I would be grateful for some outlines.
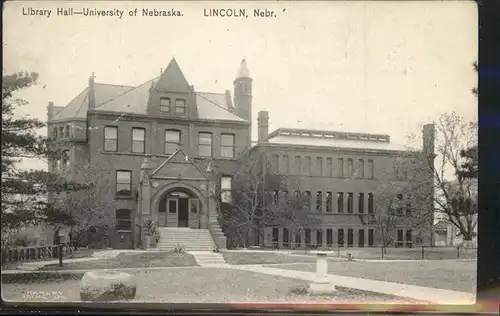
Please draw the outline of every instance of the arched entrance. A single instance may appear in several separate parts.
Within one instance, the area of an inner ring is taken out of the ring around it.
[[[199,228],[201,207],[200,201],[197,195],[185,188],[174,188],[164,193],[160,199],[158,210],[158,226],[163,227],[176,227],[195,228]]]

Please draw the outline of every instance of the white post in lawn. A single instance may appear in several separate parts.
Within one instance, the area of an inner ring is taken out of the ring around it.
[[[317,252],[316,275],[316,280],[310,284],[309,291],[312,294],[327,294],[332,293],[336,291],[335,286],[331,284],[328,278],[328,273],[327,254],[322,252]]]

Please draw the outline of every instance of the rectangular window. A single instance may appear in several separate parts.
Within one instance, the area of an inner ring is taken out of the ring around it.
[[[200,156],[211,157],[212,155],[212,134],[210,133],[204,132],[200,132],[198,135],[198,155]]]
[[[347,207],[347,213],[353,213],[353,193],[349,192],[348,194]]]
[[[368,246],[374,246],[374,229],[369,229],[368,232]]]
[[[282,240],[283,247],[288,248],[289,246],[289,237],[290,233],[288,228],[283,228],[283,242]]]
[[[343,213],[344,211],[344,207],[343,209],[344,203],[344,196],[343,192],[338,192],[337,195],[337,212],[339,213]]]
[[[327,247],[332,247],[333,243],[333,229],[329,228],[328,227],[326,235],[326,239]]]
[[[358,211],[360,214],[364,213],[364,193],[359,193],[358,196]]]
[[[175,104],[175,111],[176,113],[180,113],[182,114],[186,113],[186,101],[183,99],[176,99]]]
[[[373,160],[368,160],[368,177],[372,179],[374,178],[374,164]]]
[[[119,170],[117,171],[116,172],[116,194],[119,195],[124,195],[128,196],[131,195],[131,187],[132,183],[131,179],[132,173],[131,171]]]
[[[325,176],[330,177],[332,176],[332,158],[327,158],[326,161],[326,167]]]
[[[348,172],[347,176],[350,177],[354,176],[353,175],[353,160],[349,158],[348,161],[348,168],[347,172]]]
[[[160,98],[160,111],[163,112],[170,112],[171,110],[171,106],[170,99],[168,98]]]
[[[311,244],[311,229],[307,228],[305,230],[305,241],[306,247],[309,247]]]
[[[374,200],[373,193],[368,193],[368,212],[369,214],[373,214],[374,212]]]
[[[338,231],[338,237],[337,239],[339,248],[340,247],[344,247],[344,230],[343,228],[339,228]]]
[[[338,177],[344,177],[344,160],[343,158],[339,158],[338,161]]]
[[[357,170],[358,177],[363,178],[364,178],[364,161],[363,159],[359,159],[358,162],[358,172]]]
[[[296,232],[295,237],[295,246],[297,247],[301,247],[301,231],[297,231],[299,232]]]
[[[333,208],[332,201],[332,192],[326,192],[326,212],[332,212]]]
[[[224,157],[231,158],[235,157],[235,136],[232,134],[222,134],[221,137],[221,156]]]
[[[70,132],[69,134],[70,128],[68,124],[65,128],[64,138],[65,136],[65,138],[69,138],[70,136]]]
[[[295,156],[294,163],[294,173],[297,175],[301,174],[301,156]]]
[[[104,151],[112,152],[116,152],[117,150],[118,132],[118,128],[114,126],[108,126],[104,128]]]
[[[193,198],[189,200],[190,206],[190,211],[193,215],[194,214],[198,213],[199,207],[199,199]]]
[[[405,237],[406,243],[406,247],[411,248],[412,246],[412,230],[410,229],[406,231],[406,237],[405,235],[406,239]]]
[[[272,169],[272,173],[277,174],[279,171],[279,156],[277,155],[273,155],[272,158],[271,165]]]
[[[318,212],[322,212],[323,196],[321,191],[317,191],[316,200],[316,211]]]
[[[281,169],[281,174],[288,174],[289,172],[289,159],[288,155],[284,155],[282,158],[282,164],[280,165]]]
[[[178,200],[176,199],[169,199],[168,202],[168,207],[169,213],[175,214],[177,212]]]
[[[316,244],[319,246],[323,246],[323,230],[321,229],[317,229],[316,234]]]
[[[304,192],[305,196],[305,207],[306,211],[310,211],[311,205],[311,191],[307,190]]]
[[[311,157],[307,156],[305,157],[304,170],[304,174],[306,175],[310,175],[311,173]]]
[[[180,131],[176,130],[166,130],[165,133],[165,154],[169,155],[173,154],[176,150],[180,148],[180,139],[181,135]]]
[[[400,247],[402,246],[404,242],[403,241],[403,230],[401,229],[399,229],[397,230],[396,247]]]
[[[363,229],[359,229],[358,234],[358,243],[359,247],[364,247],[365,243],[365,230]]]
[[[354,243],[354,233],[353,229],[348,229],[347,232],[347,247],[353,247]]]
[[[116,210],[116,230],[132,230],[132,216],[131,218],[132,211],[127,209],[118,209],[120,210]]]
[[[59,136],[60,138],[64,138],[64,127],[59,127]]]
[[[132,152],[135,153],[144,153],[145,151],[145,129],[143,128],[132,128]]]
[[[322,168],[323,166],[322,167],[323,162],[323,158],[321,157],[317,157],[316,160],[316,175],[318,176],[322,176],[323,172]]]
[[[221,201],[224,203],[231,203],[232,201],[232,196],[231,191],[232,191],[231,187],[232,177],[228,176],[222,176],[221,179]]]

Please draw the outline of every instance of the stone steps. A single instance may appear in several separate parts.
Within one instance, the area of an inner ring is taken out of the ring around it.
[[[215,244],[208,229],[175,228],[167,228],[163,227],[159,229],[160,235],[160,239],[155,249],[165,251],[171,251],[175,248],[180,245],[184,247],[184,251],[211,251],[215,248]]]
[[[195,257],[195,259],[200,266],[216,266],[225,265],[226,263],[222,254],[221,253],[209,252],[201,251],[203,252],[194,252],[190,253]]]

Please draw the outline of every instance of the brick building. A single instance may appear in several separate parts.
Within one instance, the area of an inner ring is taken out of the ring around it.
[[[273,163],[274,173],[300,178],[302,188],[319,204],[311,203],[311,210],[320,216],[322,224],[313,231],[307,231],[301,240],[324,245],[336,244],[340,241],[348,245],[365,246],[378,244],[376,227],[360,222],[360,214],[372,214],[378,201],[373,195],[378,182],[395,175],[391,164],[394,157],[406,149],[391,144],[387,135],[282,129],[269,133],[269,114],[265,111],[259,112],[257,145],[251,143],[252,81],[244,59],[235,78],[233,97],[229,90],[222,93],[198,92],[186,79],[174,58],[160,76],[135,87],[111,85],[94,82],[93,75],[89,80],[88,86],[64,108],[48,104],[48,126],[51,137],[60,140],[66,149],[63,158],[49,162],[49,171],[65,171],[68,176],[76,177],[83,165],[96,165],[105,164],[112,167],[99,176],[113,182],[102,194],[112,201],[103,211],[112,230],[109,233],[111,246],[118,248],[154,247],[155,243],[148,235],[145,224],[152,221],[166,233],[182,234],[178,227],[184,228],[182,232],[198,230],[210,233],[197,238],[211,238],[216,245],[225,248],[227,241],[218,221],[218,190],[231,188],[231,176],[239,170],[239,158],[265,153]],[[287,245],[299,237],[291,236],[285,227],[268,227],[263,243],[267,245],[273,242]],[[398,240],[413,240],[417,231],[406,230],[402,221],[394,232]],[[425,142],[433,142],[433,126],[428,126],[423,129]],[[432,220],[418,233],[430,239]],[[411,159],[420,157],[419,152]]]

